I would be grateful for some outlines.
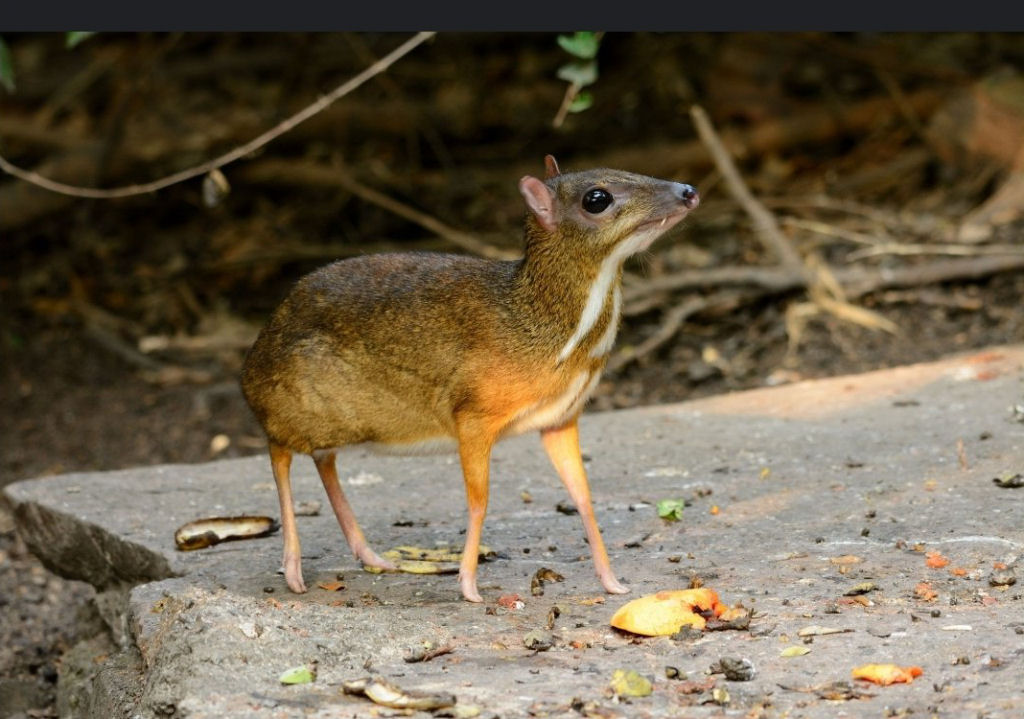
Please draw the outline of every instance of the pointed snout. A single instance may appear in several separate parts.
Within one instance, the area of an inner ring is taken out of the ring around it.
[[[681,183],[674,183],[674,193],[679,199],[682,204],[688,209],[693,210],[699,203],[700,199],[697,191],[692,185]]]

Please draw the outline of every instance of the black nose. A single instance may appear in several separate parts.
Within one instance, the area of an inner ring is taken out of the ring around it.
[[[699,204],[699,194],[693,186],[679,183],[678,186],[677,191],[680,198],[683,203],[688,209],[692,209]]]

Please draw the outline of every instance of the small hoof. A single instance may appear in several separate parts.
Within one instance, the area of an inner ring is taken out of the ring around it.
[[[607,593],[612,594],[626,594],[630,592],[630,588],[623,585],[615,578],[608,579],[602,579],[602,584]]]
[[[382,558],[368,547],[365,551],[356,552],[356,556],[365,566],[372,567],[387,571],[398,571],[397,565],[390,561]]]
[[[298,558],[293,559],[286,557],[282,563],[286,582],[291,591],[298,594],[306,593],[307,589],[302,576],[301,562]]]
[[[460,587],[462,594],[466,601],[477,603],[482,603],[483,599],[477,588],[475,576],[468,578],[460,577]]]

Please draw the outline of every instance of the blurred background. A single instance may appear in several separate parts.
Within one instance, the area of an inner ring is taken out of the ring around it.
[[[334,259],[371,252],[416,249],[499,255],[519,252],[525,210],[516,185],[523,174],[543,175],[543,156],[552,152],[566,171],[606,166],[695,184],[704,201],[684,224],[627,265],[625,315],[616,351],[589,411],[634,406],[912,362],[1023,338],[1024,233],[1024,36],[1017,34],[686,34],[672,33],[490,34],[440,34],[355,91],[215,177],[190,180],[153,193],[113,200],[69,198],[0,173],[0,483],[55,473],[237,456],[264,452],[264,441],[235,380],[244,353],[268,315],[299,276]],[[153,180],[211,159],[248,141],[354,76],[409,37],[397,34],[52,34],[0,34],[0,155],[21,167],[76,186],[111,187]],[[0,611],[5,611],[0,690],[45,716],[56,660],[86,588],[54,578],[25,555],[0,508]],[[689,110],[703,106],[744,183],[798,259],[785,265],[698,135]]]

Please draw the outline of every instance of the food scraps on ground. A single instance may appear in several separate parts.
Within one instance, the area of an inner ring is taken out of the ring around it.
[[[534,597],[544,595],[543,582],[560,582],[564,581],[564,576],[550,568],[542,567],[535,572],[531,580],[531,593]]]
[[[720,602],[717,593],[709,588],[703,587],[698,589],[666,590],[635,599],[622,606],[613,616],[610,623],[615,628],[646,636],[669,636],[677,633],[681,628],[687,626],[702,630],[706,627],[709,619],[732,620],[748,615],[746,609],[730,609]]]
[[[407,663],[425,662],[437,657],[454,652],[454,645],[448,644],[439,647],[430,641],[424,641],[421,646],[414,649],[402,658]]]
[[[537,652],[548,651],[554,644],[554,639],[550,633],[540,629],[534,629],[526,634],[523,641],[524,646],[528,649]]]
[[[498,598],[497,603],[500,606],[510,610],[517,610],[522,609],[526,606],[519,594],[511,594],[509,595],[503,595]]]
[[[993,478],[993,482],[999,487],[1004,488],[1020,488],[1024,487],[1024,474],[1019,473],[1011,474],[1007,473],[999,477]]]
[[[681,520],[683,516],[683,511],[686,504],[685,499],[679,498],[660,499],[657,503],[657,510],[658,516],[664,519],[672,521]]]
[[[748,681],[754,678],[755,670],[753,664],[749,659],[734,657],[723,657],[719,660],[710,666],[709,671],[713,674],[722,673],[728,681]]]
[[[811,649],[805,646],[799,645],[794,645],[784,648],[780,653],[780,657],[787,658],[802,656],[810,653]]]
[[[796,634],[800,637],[823,636],[827,635],[853,632],[854,630],[850,628],[827,627],[816,625],[810,625],[799,630]]]
[[[866,581],[857,584],[853,587],[844,593],[844,596],[854,596],[866,594],[877,589],[877,585],[870,581]]]
[[[346,695],[364,696],[377,704],[391,708],[426,711],[451,707],[456,704],[456,697],[449,693],[431,693],[406,690],[377,677],[366,677],[342,682],[342,690]]]
[[[279,526],[275,519],[265,516],[237,516],[235,517],[218,517],[204,518],[187,523],[176,530],[174,538],[177,549],[183,551],[202,549],[222,542],[256,538],[271,535]]]
[[[316,680],[316,664],[310,664],[308,665],[302,665],[290,668],[281,674],[279,678],[280,683],[287,685],[302,684],[310,683]]]
[[[650,695],[653,690],[652,682],[634,670],[617,669],[613,673],[610,683],[610,687],[614,694],[620,697],[644,697]]]
[[[937,569],[947,566],[951,561],[938,550],[931,550],[926,553],[926,567]]]
[[[460,551],[448,547],[426,548],[411,546],[398,546],[382,553],[383,558],[393,560],[398,572],[417,574],[454,574],[458,572],[462,555]],[[479,549],[479,561],[486,561],[495,557],[496,553],[487,546],[481,545]],[[387,571],[377,567],[363,566],[364,571],[377,574]]]
[[[852,669],[852,677],[882,685],[889,685],[897,683],[911,683],[914,678],[923,674],[923,670],[917,666],[901,667],[894,664],[867,664]]]

